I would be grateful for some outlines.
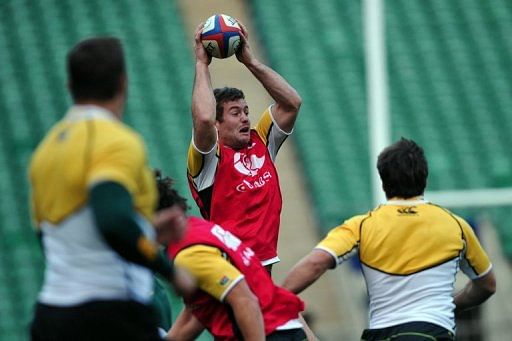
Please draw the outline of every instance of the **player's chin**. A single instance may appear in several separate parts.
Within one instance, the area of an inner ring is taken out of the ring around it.
[[[239,133],[239,143],[244,146],[248,145],[250,141],[250,133],[241,133],[243,132]]]

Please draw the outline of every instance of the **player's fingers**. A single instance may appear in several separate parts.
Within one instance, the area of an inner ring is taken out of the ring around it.
[[[194,36],[196,41],[200,40],[200,36],[204,25],[204,22],[201,22],[196,29],[195,34]]]
[[[246,33],[245,33],[242,31],[239,33],[242,44],[248,43],[247,42],[247,37]]]
[[[241,29],[241,32],[245,35],[246,39],[248,37],[248,33],[246,28],[244,24],[239,20],[237,20],[238,23]]]

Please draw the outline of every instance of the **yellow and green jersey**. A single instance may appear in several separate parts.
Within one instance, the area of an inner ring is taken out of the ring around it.
[[[138,224],[147,237],[154,238],[154,232],[150,223],[156,203],[156,184],[152,172],[148,166],[145,148],[140,136],[117,119],[109,112],[98,106],[73,106],[65,117],[54,126],[37,148],[32,158],[29,171],[32,190],[32,212],[37,228],[41,230],[46,260],[45,282],[39,297],[40,302],[53,305],[68,306],[95,299],[134,299],[145,303],[149,301],[153,286],[152,274],[148,269],[126,261],[109,247],[100,233],[88,203],[88,193],[94,185],[103,182],[114,182],[120,184],[131,194]]]

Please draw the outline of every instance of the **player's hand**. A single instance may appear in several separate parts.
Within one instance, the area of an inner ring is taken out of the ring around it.
[[[212,57],[208,55],[208,54],[202,43],[201,38],[201,34],[204,24],[205,23],[201,23],[197,28],[194,37],[194,48],[197,62],[204,63],[205,65],[209,65],[211,63]]]
[[[155,227],[157,238],[157,242],[162,245],[166,245],[171,242],[181,240],[185,231],[187,227],[187,220],[185,215],[183,211],[180,207],[176,206],[157,211],[153,220],[153,226]]]
[[[252,52],[250,45],[248,41],[248,33],[246,27],[239,21],[237,21],[241,29],[240,36],[240,41],[241,39],[240,45],[237,51],[236,52],[236,57],[239,61],[245,65],[250,65],[255,62],[255,58]]]
[[[172,278],[171,283],[176,293],[181,296],[186,297],[191,295],[197,290],[197,285],[195,279],[185,270],[179,266],[175,266],[175,271],[173,279]]]

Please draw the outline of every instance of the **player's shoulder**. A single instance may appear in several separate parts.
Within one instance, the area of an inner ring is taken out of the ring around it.
[[[372,216],[373,211],[371,211],[366,213],[353,216],[345,220],[344,225],[346,225],[352,227],[360,227],[366,220]]]
[[[448,219],[452,220],[458,224],[458,225],[462,225],[465,227],[469,227],[469,224],[465,219],[451,211],[451,210],[445,207],[435,203],[429,202],[427,202],[424,206],[426,210],[429,210],[431,214],[432,213],[436,213],[442,215],[443,215]]]
[[[199,244],[194,244],[183,249],[178,252],[174,258],[174,262],[178,265],[186,267],[199,264],[207,258],[221,257],[222,252],[217,248],[209,245]]]
[[[95,138],[102,144],[116,144],[135,149],[144,150],[145,146],[142,136],[132,128],[122,122],[115,120],[95,120],[95,124],[97,131],[95,134]]]

